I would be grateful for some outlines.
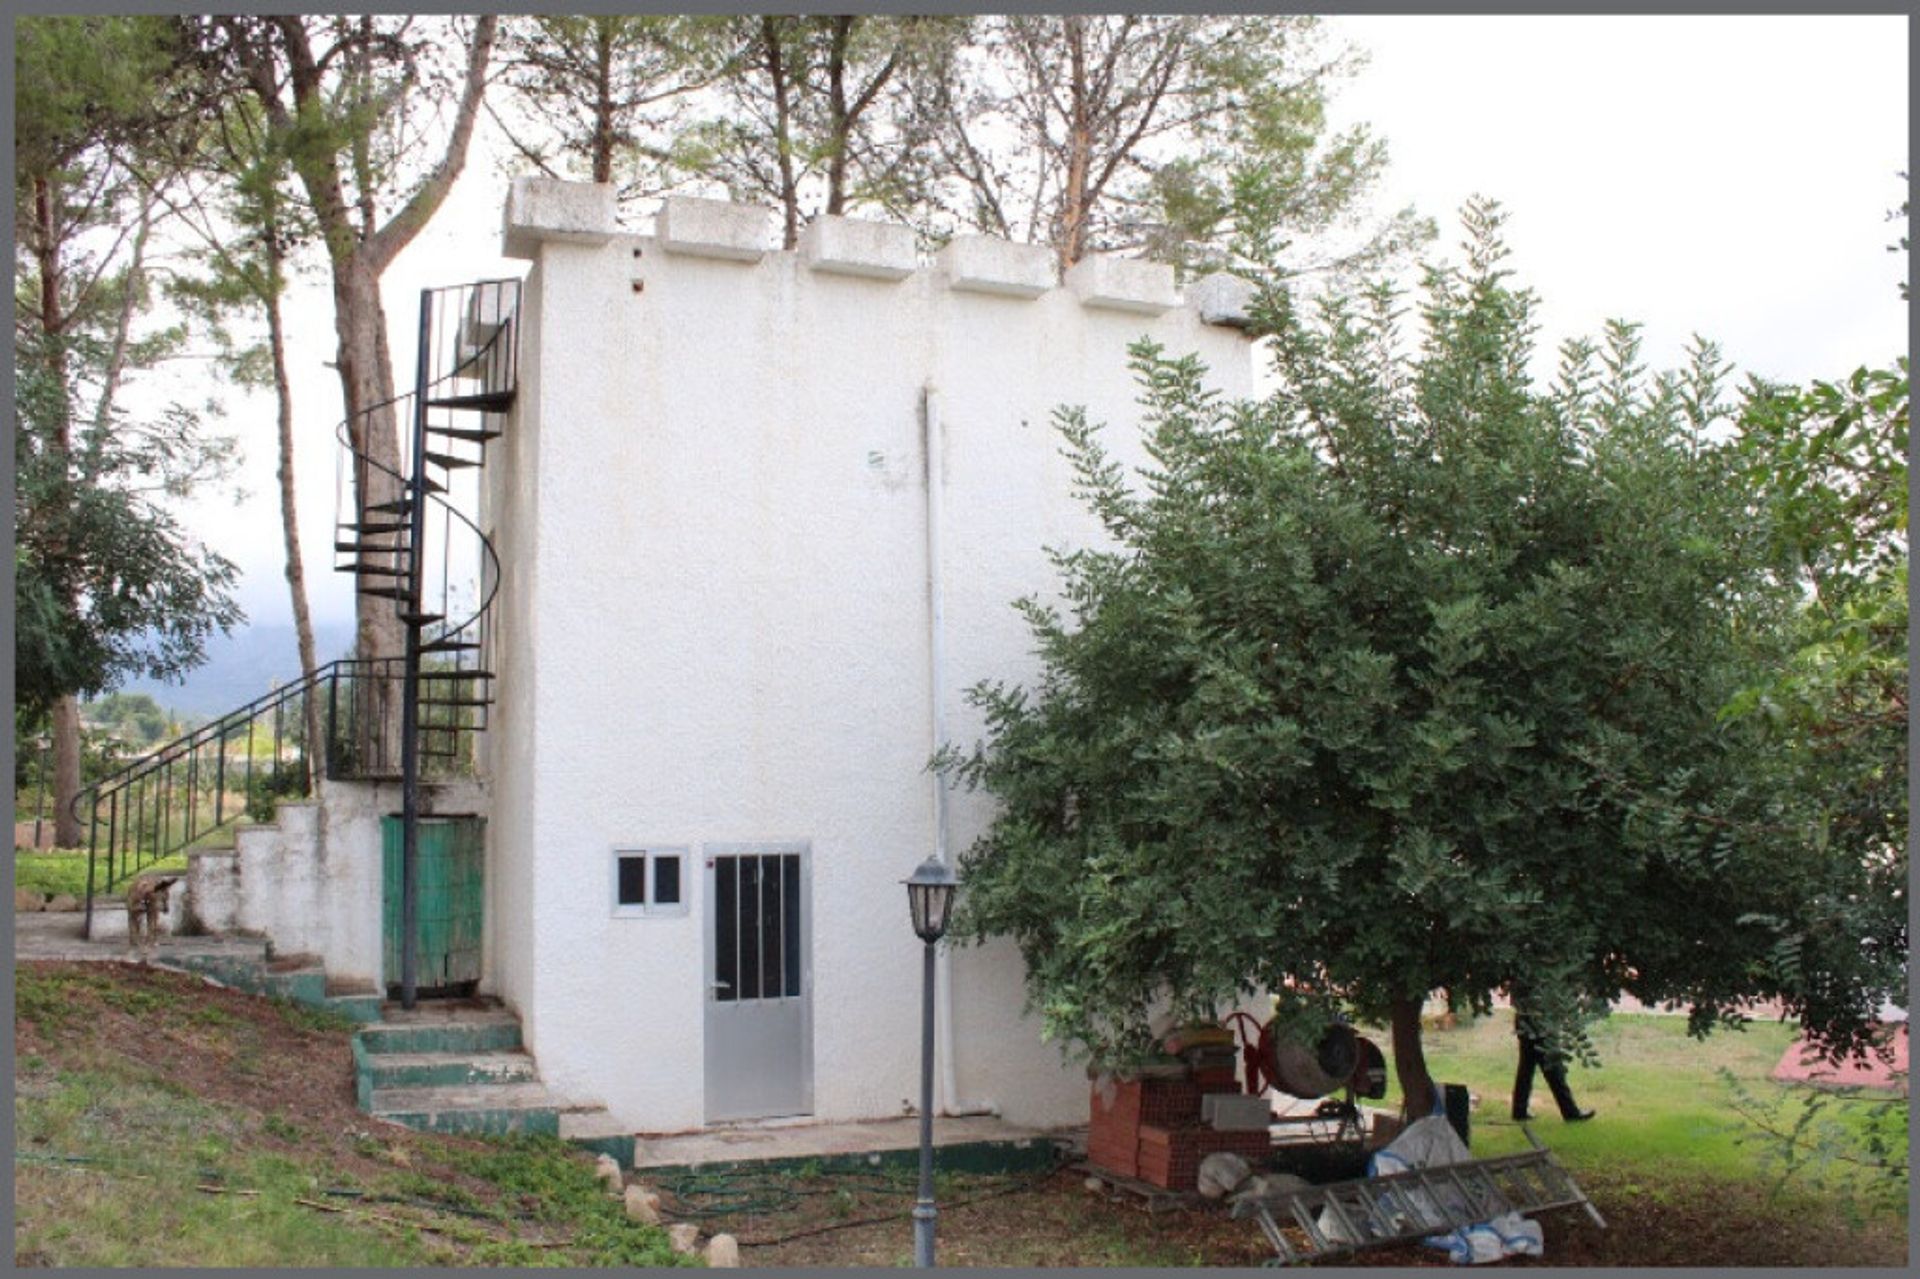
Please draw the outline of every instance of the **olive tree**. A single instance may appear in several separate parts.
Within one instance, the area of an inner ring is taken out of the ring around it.
[[[1766,509],[1745,497],[1737,448],[1721,440],[1723,366],[1708,345],[1680,373],[1646,375],[1631,325],[1566,347],[1553,385],[1530,379],[1532,298],[1505,269],[1497,208],[1473,204],[1464,265],[1427,270],[1417,349],[1406,349],[1395,297],[1384,289],[1304,306],[1276,282],[1259,305],[1278,388],[1259,402],[1231,403],[1208,391],[1198,361],[1137,347],[1149,469],[1130,476],[1079,411],[1059,415],[1066,451],[1109,544],[1054,551],[1063,604],[1022,601],[1043,667],[1035,686],[976,685],[987,738],[940,761],[1001,801],[995,822],[964,858],[960,936],[1016,938],[1047,1033],[1078,1054],[1119,1067],[1150,1052],[1152,1013],[1202,1017],[1262,989],[1305,1026],[1338,1012],[1388,1021],[1411,1115],[1432,1106],[1418,1013],[1433,991],[1478,1010],[1517,984],[1556,1052],[1585,1051],[1579,1010],[1622,993],[1690,1007],[1697,1034],[1737,1018],[1743,998],[1779,996],[1823,1043],[1848,1048],[1899,971],[1885,946],[1830,947],[1817,974],[1781,951],[1812,905],[1871,893],[1867,871],[1828,841],[1776,768],[1754,765],[1771,747],[1752,719],[1721,712],[1777,654],[1793,590],[1769,565]]]

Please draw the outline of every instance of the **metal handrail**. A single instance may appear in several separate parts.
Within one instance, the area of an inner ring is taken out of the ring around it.
[[[325,689],[329,701],[323,740],[316,744],[296,735],[295,787],[300,795],[312,794],[316,745],[322,770],[328,776],[377,776],[348,764],[351,753],[342,728],[338,691],[341,684],[398,679],[401,670],[396,659],[341,659],[327,664],[153,750],[80,790],[68,809],[87,831],[88,863],[85,931],[90,937],[94,898],[244,816],[254,798],[256,725],[269,714],[274,718],[270,779],[285,766],[286,710]],[[229,806],[229,742],[245,732],[244,774],[239,801]],[[183,795],[176,789],[173,771],[178,766],[187,773]],[[207,814],[200,793],[211,781],[212,811]],[[172,812],[175,799],[182,800],[181,820],[176,830]],[[299,715],[294,727],[305,730],[305,715]],[[212,777],[199,777],[203,762]],[[212,759],[201,759],[210,747]]]

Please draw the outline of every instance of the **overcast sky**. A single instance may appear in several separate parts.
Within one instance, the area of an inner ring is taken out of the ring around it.
[[[1440,223],[1440,249],[1450,253],[1461,238],[1455,211],[1473,193],[1504,203],[1515,271],[1540,294],[1543,348],[1618,316],[1643,322],[1648,363],[1670,366],[1694,332],[1718,341],[1739,369],[1785,380],[1839,377],[1862,363],[1886,363],[1906,348],[1906,313],[1895,289],[1905,262],[1885,249],[1901,232],[1885,215],[1902,201],[1908,152],[1907,19],[1900,17],[1334,17],[1331,28],[1370,52],[1370,65],[1338,92],[1334,124],[1366,120],[1388,141],[1393,161],[1377,203],[1383,210],[1410,203]],[[315,617],[341,623],[352,617],[350,578],[330,572],[335,469],[331,429],[340,416],[328,293],[317,277],[290,299],[289,313],[298,413],[301,520]],[[244,570],[241,600],[255,623],[290,621],[277,517],[271,402],[228,397],[230,423],[249,455],[241,479],[248,497],[200,501],[188,514],[193,527]],[[442,213],[388,274],[386,293],[397,357],[410,352],[418,289],[525,271],[497,256],[504,178],[490,152],[477,152]]]

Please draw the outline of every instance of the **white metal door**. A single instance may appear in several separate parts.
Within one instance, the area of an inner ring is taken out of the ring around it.
[[[811,1114],[813,1103],[810,943],[810,861],[805,843],[706,845],[705,1016],[705,1118],[710,1121]]]

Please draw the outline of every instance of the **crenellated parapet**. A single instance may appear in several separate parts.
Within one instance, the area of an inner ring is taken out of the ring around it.
[[[1028,301],[1063,288],[1085,308],[1154,316],[1183,307],[1192,308],[1204,324],[1247,328],[1253,287],[1228,273],[1213,273],[1181,286],[1171,265],[1107,254],[1090,255],[1061,274],[1051,249],[978,234],[957,235],[928,260],[919,254],[912,230],[903,224],[824,214],[808,222],[792,255],[813,272],[867,280],[883,288],[923,275],[931,287]],[[513,181],[506,206],[502,251],[506,256],[532,260],[543,241],[604,244],[618,236],[612,186],[525,177]],[[657,214],[654,238],[662,251],[681,256],[751,264],[776,255],[777,211],[762,205],[687,196],[668,196]]]

